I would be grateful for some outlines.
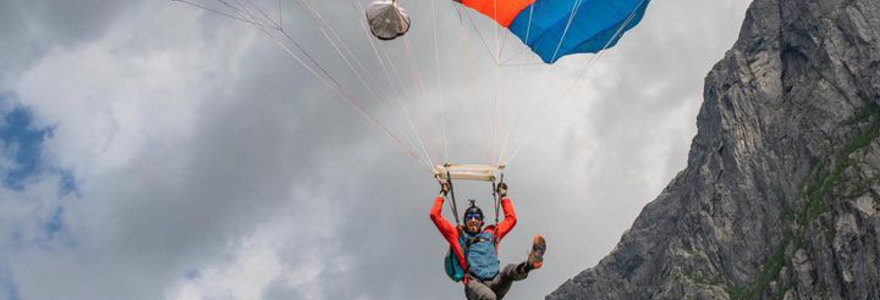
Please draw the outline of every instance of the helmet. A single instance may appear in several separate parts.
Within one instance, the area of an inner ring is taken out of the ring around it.
[[[470,205],[466,210],[464,214],[464,218],[466,222],[469,216],[474,215],[478,215],[479,220],[482,222],[484,216],[482,210],[478,207],[476,206],[475,201],[474,199],[469,199]]]

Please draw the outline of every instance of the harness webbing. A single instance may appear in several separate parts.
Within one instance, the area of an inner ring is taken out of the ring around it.
[[[493,241],[496,245],[496,252],[497,250],[497,243],[498,237],[497,235],[499,219],[499,201],[496,189],[497,189],[497,186],[495,181],[493,178],[492,183],[492,193],[494,204],[494,208],[495,208],[494,212],[495,220],[494,218],[495,227],[495,231]]]
[[[452,201],[450,201],[452,211],[455,219],[457,229],[459,226],[460,228],[460,222],[457,210],[457,206],[452,181],[450,172],[447,169],[447,182],[449,186],[449,193]]]

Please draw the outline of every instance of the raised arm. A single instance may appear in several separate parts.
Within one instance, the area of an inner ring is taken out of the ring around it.
[[[441,194],[435,198],[433,205],[430,212],[430,218],[435,225],[454,251],[460,266],[467,270],[467,265],[463,250],[458,241],[459,236],[458,229],[442,216],[442,208],[446,198]]]
[[[508,188],[506,183],[502,182],[497,186],[496,191],[498,195],[501,199],[501,206],[503,210],[504,214],[504,218],[498,225],[496,236],[499,241],[508,233],[510,232],[515,225],[517,221],[516,214],[509,197],[507,197]]]
[[[444,237],[452,243],[454,242],[456,243],[457,234],[455,226],[443,217],[442,212],[442,208],[445,201],[445,198],[441,196],[437,196],[434,201],[433,205],[430,212],[430,218],[435,225]]]
[[[498,225],[497,238],[500,240],[508,233],[512,230],[515,225],[517,221],[517,217],[509,197],[504,197],[501,201],[501,206],[504,213],[504,220],[500,221]]]

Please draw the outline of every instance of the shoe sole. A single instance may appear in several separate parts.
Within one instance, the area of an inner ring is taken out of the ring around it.
[[[532,250],[529,256],[529,262],[532,266],[532,267],[536,269],[542,267],[543,263],[543,256],[546,250],[546,243],[544,239],[541,235],[536,235],[533,241],[533,245]]]

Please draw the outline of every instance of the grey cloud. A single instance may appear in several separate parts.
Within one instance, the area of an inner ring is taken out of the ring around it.
[[[51,0],[37,1],[11,0],[0,2],[0,69],[4,70],[0,75],[0,89],[7,89],[10,82],[15,80],[17,76],[35,61],[50,51],[55,50],[64,51],[64,48],[87,42],[101,35],[112,23],[114,19],[120,17],[124,9],[139,5],[141,1],[107,0],[87,0],[77,1]]]
[[[447,299],[461,296],[462,288],[445,277],[440,266],[446,245],[427,217],[436,184],[387,138],[264,38],[248,48],[245,55],[211,80],[219,84],[199,112],[194,136],[182,143],[146,149],[132,162],[99,177],[83,180],[83,197],[71,211],[81,248],[65,253],[22,254],[12,273],[26,299],[70,298],[75,299],[153,299],[185,279],[185,273],[228,260],[230,247],[261,226],[291,226],[278,218],[295,218],[296,235],[284,243],[280,257],[286,268],[295,269],[307,260],[318,259],[328,266],[311,284],[328,299]],[[669,122],[667,116],[699,100],[699,78],[731,42],[710,37],[733,38],[740,15],[724,26],[695,26],[696,21],[663,18],[696,7],[706,10],[699,23],[730,13],[696,1],[656,2],[652,4],[647,22],[665,23],[666,33],[643,23],[643,40],[628,34],[618,48],[601,63],[615,66],[609,75],[621,80],[597,91],[606,98],[587,113],[589,128],[566,128],[575,139],[571,144],[540,137],[511,168],[508,176],[520,222],[502,246],[502,262],[523,260],[533,233],[545,233],[550,243],[547,267],[515,285],[508,299],[538,299],[609,251],[643,204],[659,191],[647,189],[642,170],[646,148],[666,144],[670,155],[681,159],[666,158],[664,176],[671,177],[684,163],[686,144],[676,145],[694,133],[663,130],[672,137],[651,137],[655,122]],[[80,10],[78,14],[98,13],[95,21],[65,30],[63,44],[89,42],[116,16],[139,12],[118,5]],[[334,73],[346,74],[347,67],[336,59],[316,31],[298,30],[320,60],[329,61]],[[320,3],[335,28],[350,28],[350,3]],[[278,280],[265,289],[264,298],[307,299],[307,292]],[[53,9],[34,18],[56,27],[76,20]],[[202,21],[209,43],[225,38],[210,33],[215,26],[236,26],[206,15]],[[584,167],[572,168],[568,161],[585,155],[572,147],[581,145],[596,147]],[[480,196],[481,205],[489,207],[485,185],[466,185],[461,194]],[[407,8],[413,17],[431,10],[428,2],[407,1]],[[132,49],[169,41],[145,34],[131,45]],[[552,171],[572,169],[588,182],[571,182]],[[431,61],[430,43],[414,44],[421,61]],[[311,21],[292,5],[293,24],[309,25]],[[705,37],[711,47],[687,47],[694,35]],[[350,260],[351,269],[342,270],[328,267],[340,258]],[[339,31],[346,39],[362,41],[361,31]],[[423,32],[428,21],[415,19],[412,34]],[[314,210],[314,201],[326,201],[332,211]],[[646,93],[640,87],[658,85],[656,96]],[[355,52],[370,53],[369,45],[361,42]],[[356,79],[348,75],[340,78],[355,87]],[[446,59],[459,49],[442,49]],[[20,12],[27,4],[6,4]],[[43,288],[49,285],[64,287],[56,291]],[[542,145],[564,145],[561,150]],[[325,228],[334,234],[318,233]]]

